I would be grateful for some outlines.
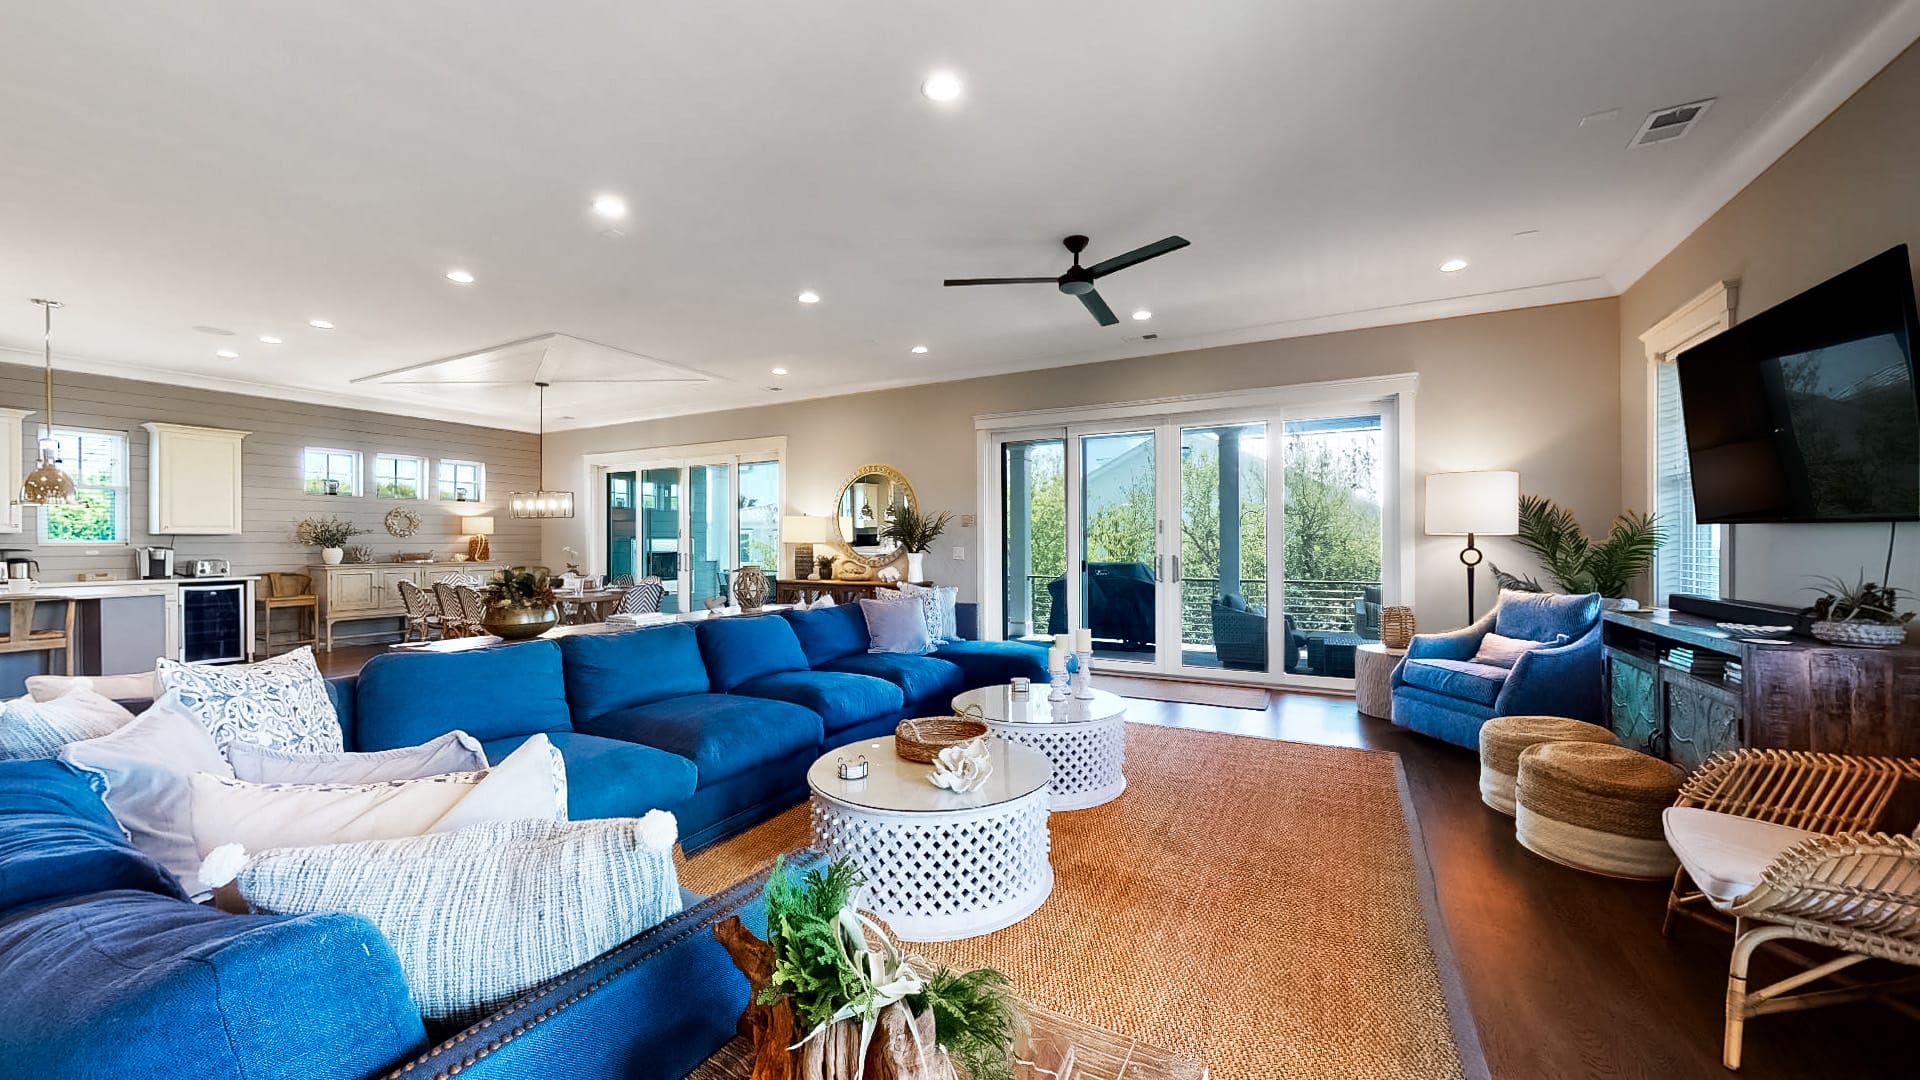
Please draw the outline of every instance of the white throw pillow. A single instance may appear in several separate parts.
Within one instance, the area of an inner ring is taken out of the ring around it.
[[[486,770],[489,763],[479,742],[463,731],[454,731],[421,745],[374,752],[348,753],[309,753],[270,748],[245,741],[235,741],[226,748],[235,779],[254,783],[363,784]]]
[[[250,665],[219,666],[182,663],[161,658],[156,672],[161,691],[177,691],[181,699],[213,736],[223,753],[230,742],[242,740],[299,752],[338,752],[344,749],[339,721],[310,647],[305,647]]]
[[[1560,635],[1553,641],[1538,641],[1509,637],[1490,632],[1484,636],[1478,650],[1472,659],[1472,663],[1509,668],[1513,667],[1526,652],[1566,644],[1566,635]]]
[[[192,833],[201,855],[228,843],[252,850],[386,839],[450,831],[478,822],[517,819],[566,820],[566,785],[563,759],[544,734],[535,734],[493,769],[368,784],[257,784],[215,774],[195,775],[191,782]]]
[[[110,734],[133,720],[133,714],[114,701],[88,690],[76,689],[62,697],[46,701],[24,697],[0,703],[0,760],[37,760],[57,757],[64,746]]]
[[[170,693],[114,733],[64,747],[58,756],[70,765],[101,777],[105,781],[104,801],[136,848],[168,869],[197,900],[206,894],[196,883],[200,852],[193,842],[190,779],[196,774],[231,775],[210,735],[177,698]]]
[[[923,655],[932,651],[934,644],[925,614],[925,607],[914,598],[880,600],[861,598],[859,603],[869,631],[871,653],[894,653]]]
[[[517,996],[588,961],[680,912],[681,900],[671,854],[677,831],[672,815],[656,809],[645,816],[566,823],[522,820],[484,823],[454,832],[416,837],[247,853],[231,846],[211,852],[202,872],[214,888],[233,881],[247,906],[262,913],[348,912],[369,919],[392,944],[418,1010],[429,1020],[462,1023],[482,1016]]]
[[[892,590],[883,589],[875,590],[874,599],[881,602],[914,604],[918,606],[923,620],[927,626],[930,648],[939,644],[943,639],[943,618],[937,589],[902,583]]]
[[[34,675],[26,678],[26,690],[35,701],[48,701],[56,699],[75,689],[87,689],[113,700],[151,701],[161,696],[155,671],[138,674],[90,676]]]

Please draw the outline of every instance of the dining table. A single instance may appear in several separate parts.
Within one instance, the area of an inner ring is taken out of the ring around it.
[[[586,589],[579,592],[556,592],[555,599],[561,606],[563,624],[575,625],[605,622],[607,616],[613,613],[626,590],[617,588]]]

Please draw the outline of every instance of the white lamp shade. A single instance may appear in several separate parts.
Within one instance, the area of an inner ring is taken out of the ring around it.
[[[824,517],[794,516],[784,516],[781,521],[781,539],[787,544],[813,544],[830,542],[834,537],[830,519]]]
[[[463,528],[466,534],[473,535],[492,535],[496,529],[493,517],[489,516],[470,516],[462,519]]]
[[[1425,521],[1425,532],[1430,535],[1514,535],[1518,528],[1519,473],[1510,471],[1435,473],[1427,475]]]

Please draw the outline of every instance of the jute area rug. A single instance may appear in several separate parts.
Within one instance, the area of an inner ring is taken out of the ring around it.
[[[1005,930],[966,941],[908,946],[934,961],[962,968],[991,965],[1008,972],[1022,997],[1071,1017],[1198,1058],[1215,1078],[1457,1080],[1464,1076],[1421,900],[1421,882],[1402,801],[1397,759],[1392,754],[1129,724],[1126,793],[1107,806],[1050,816],[1054,893],[1036,913]],[[807,807],[802,806],[681,863],[682,884],[698,892],[714,892],[810,841]]]

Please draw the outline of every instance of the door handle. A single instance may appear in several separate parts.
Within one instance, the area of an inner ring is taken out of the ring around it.
[[[1177,584],[1181,583],[1182,579],[1181,557],[1176,554],[1171,557],[1173,570],[1172,583]]]
[[[1164,579],[1163,569],[1164,557],[1163,555],[1156,554],[1153,566],[1153,574],[1155,582],[1158,583]]]

